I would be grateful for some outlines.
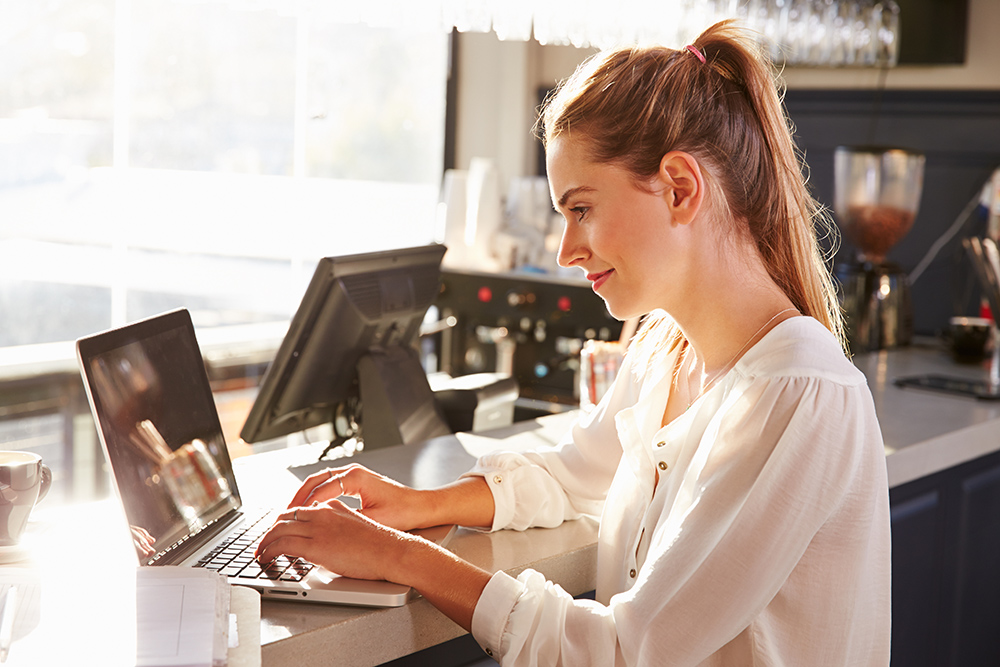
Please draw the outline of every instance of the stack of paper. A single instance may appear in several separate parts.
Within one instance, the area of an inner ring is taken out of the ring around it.
[[[230,622],[230,586],[225,578],[212,571],[180,567],[144,567],[137,569],[136,590],[136,629],[137,667],[169,667],[180,666],[221,667],[226,665]]]
[[[110,667],[254,667],[260,665],[259,622],[259,595],[252,589],[232,589],[225,578],[212,571],[181,567],[143,567],[85,573],[72,566],[56,569],[2,567],[0,576],[0,667],[71,665]],[[243,598],[234,593],[248,593]]]

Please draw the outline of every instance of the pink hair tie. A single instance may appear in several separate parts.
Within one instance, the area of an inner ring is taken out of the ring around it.
[[[706,59],[704,55],[693,45],[688,45],[684,48],[689,51],[693,54],[704,64],[706,63]]]

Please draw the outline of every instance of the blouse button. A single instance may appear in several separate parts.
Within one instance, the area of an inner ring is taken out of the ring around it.
[[[661,448],[665,446],[666,445],[666,441],[660,441],[656,443],[656,447]]]
[[[629,572],[629,576],[634,579],[635,578],[637,574],[635,569],[631,569]]]
[[[495,475],[493,479],[494,483],[497,484],[501,484],[504,478],[500,475]]]
[[[665,461],[661,461],[657,464],[661,471],[662,470],[667,470],[668,466],[668,465]]]

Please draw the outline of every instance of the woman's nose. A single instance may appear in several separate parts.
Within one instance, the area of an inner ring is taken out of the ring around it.
[[[568,223],[564,226],[557,257],[557,261],[560,266],[565,267],[571,267],[575,266],[589,256],[589,252],[580,234],[574,231],[572,224]]]

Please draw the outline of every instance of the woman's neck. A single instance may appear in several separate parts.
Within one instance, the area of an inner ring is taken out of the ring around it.
[[[701,229],[703,236],[693,246],[694,253],[684,288],[675,293],[673,308],[670,313],[688,343],[675,374],[677,394],[687,394],[687,404],[693,403],[733,367],[743,355],[780,322],[799,313],[788,297],[769,275],[752,241],[720,237],[715,226]]]
[[[665,426],[684,413],[699,399],[716,385],[739,361],[744,355],[772,329],[786,319],[799,315],[798,310],[791,305],[777,310],[742,341],[725,363],[713,368],[706,364],[691,341],[685,343],[676,357],[670,392],[661,423]],[[736,345],[736,338],[730,335],[725,337],[728,345]]]
[[[795,308],[787,295],[772,280],[755,249],[726,244],[724,248],[715,247],[698,260],[703,269],[689,283],[688,287],[669,312],[690,345],[688,354],[694,354],[694,370],[708,377],[724,369],[734,359],[740,356],[779,322],[796,313],[782,311]]]

